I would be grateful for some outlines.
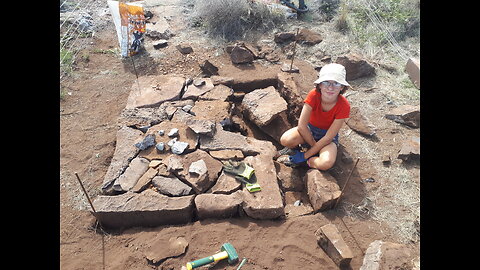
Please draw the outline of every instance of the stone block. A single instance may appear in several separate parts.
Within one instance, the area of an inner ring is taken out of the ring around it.
[[[366,251],[364,256],[362,265],[359,270],[370,270],[393,269],[413,269],[412,256],[411,252],[407,246],[403,244],[394,243],[390,242],[385,242],[380,240],[376,240],[370,244]]]
[[[327,210],[333,206],[340,195],[341,191],[335,179],[327,172],[323,172],[316,169],[309,169],[304,177],[304,181],[306,182],[307,192],[312,206],[315,212]]]
[[[318,245],[322,248],[327,255],[340,267],[344,267],[348,265],[351,261],[353,257],[353,253],[342,237],[340,233],[334,224],[326,224],[318,229],[315,233],[317,240]]]
[[[409,58],[407,62],[405,67],[405,71],[408,75],[410,79],[417,89],[420,89],[420,62],[418,59],[414,58]]]
[[[99,195],[93,202],[94,207],[97,213],[97,218],[103,226],[110,228],[125,228],[138,226],[145,227],[150,227],[169,224],[181,224],[190,222],[193,217],[193,212],[194,208],[193,203],[194,195],[179,197],[169,197],[158,193],[150,189],[148,189],[141,193],[128,192],[120,195],[112,196]]]
[[[214,218],[227,218],[237,216],[238,212],[243,200],[242,197],[241,192],[238,191],[231,194],[200,194],[195,197],[195,203],[197,214],[199,219]]]
[[[245,189],[242,189],[244,201],[242,208],[248,216],[255,219],[273,219],[286,216],[283,204],[283,200],[280,191],[277,180],[275,167],[271,156],[265,155],[259,155],[255,156],[249,156],[243,160],[254,168],[257,182],[261,187],[261,191],[257,192],[251,193]]]
[[[241,106],[244,110],[244,112],[256,125],[260,127],[264,126],[268,124],[279,114],[287,110],[287,103],[280,95],[273,86],[268,86],[270,87],[255,90],[245,95],[242,102]]]
[[[113,186],[113,190],[121,192],[130,190],[135,186],[138,181],[147,171],[149,167],[149,162],[146,158],[136,157],[130,163],[128,167],[123,174],[118,177]]]

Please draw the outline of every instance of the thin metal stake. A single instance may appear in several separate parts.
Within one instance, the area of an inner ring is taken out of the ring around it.
[[[298,37],[299,29],[298,27],[296,33],[295,37],[295,41],[293,51],[292,59],[290,67],[290,70],[288,71],[292,72],[294,58],[296,53],[296,46]]]
[[[87,198],[90,205],[94,213],[94,215],[97,221],[100,225],[100,227],[102,231],[102,260],[103,268],[101,269],[105,270],[105,247],[104,232],[101,224],[97,216],[97,213],[91,201],[89,196],[84,187],[82,182],[79,177],[77,172],[74,173],[81,187],[83,192]]]
[[[353,172],[357,165],[360,159],[361,158],[358,158],[354,166],[351,170],[349,175],[345,183],[343,188],[342,189],[340,194],[336,201],[334,207],[333,205],[333,209],[335,209],[337,205],[340,200],[341,196],[342,196],[345,189],[351,177]]]

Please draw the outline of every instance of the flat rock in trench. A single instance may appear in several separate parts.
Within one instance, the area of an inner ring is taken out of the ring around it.
[[[230,194],[242,188],[242,184],[240,181],[236,180],[234,176],[227,174],[222,171],[221,175],[220,175],[215,184],[211,189],[212,194]]]
[[[180,99],[181,93],[185,83],[185,78],[176,76],[155,75],[140,76],[133,84],[127,100],[126,109],[129,109],[143,107],[152,107],[157,106],[164,102],[176,100]]]
[[[192,193],[192,188],[174,176],[157,176],[152,179],[152,183],[157,189],[159,193],[169,196],[184,196],[188,195]]]
[[[305,189],[305,184],[303,180],[303,176],[298,169],[295,169],[278,162],[274,161],[275,166],[278,180],[281,188],[284,192],[291,191],[295,191],[300,192]]]
[[[136,156],[139,151],[139,149],[133,145],[143,139],[143,133],[140,131],[126,126],[122,126],[117,132],[116,139],[116,145],[114,153],[110,164],[104,177],[102,188],[102,192],[107,193],[114,192],[111,189],[111,185],[125,170],[129,165],[130,161]]]
[[[202,135],[200,135],[200,149],[207,151],[230,150],[240,150],[245,155],[256,155],[261,153],[269,156],[273,158],[277,151],[275,147],[272,143],[268,141],[258,140],[254,138],[244,136],[239,133],[232,132],[223,130],[221,124],[217,123],[216,132],[213,137]]]
[[[231,104],[228,102],[220,100],[198,100],[195,104],[191,111],[195,114],[194,119],[201,120],[207,120],[217,122],[219,122],[226,118],[230,117],[230,112]]]
[[[184,181],[190,183],[196,193],[202,193],[212,187],[217,179],[221,171],[223,166],[221,162],[211,157],[207,152],[198,149],[191,153],[184,155],[179,156],[171,155],[165,159],[165,163],[175,175]],[[205,174],[200,175],[196,173],[190,173],[189,170],[191,164],[202,159],[205,163],[207,170]],[[176,163],[175,164],[174,168],[172,163]]]
[[[189,85],[186,86],[186,90],[182,97],[182,99],[191,99],[196,100],[200,96],[208,92],[214,88],[214,86],[211,79],[209,78],[201,78],[200,80],[204,80],[204,84],[197,86],[193,83]]]
[[[145,256],[147,260],[154,264],[158,263],[168,258],[172,257],[176,257],[181,255],[185,253],[187,246],[188,248],[188,243],[186,239],[182,237],[172,237],[167,241],[161,239],[157,240],[151,245],[146,248]]]
[[[279,114],[287,110],[287,103],[280,95],[273,86],[269,86],[269,87],[261,89],[257,89],[251,92],[246,94],[243,99],[241,105],[243,109],[244,114],[258,126],[260,127],[264,126],[268,124]]]
[[[97,213],[96,217],[103,226],[111,228],[125,228],[138,226],[145,227],[150,227],[169,224],[183,224],[192,221],[194,208],[193,203],[194,195],[179,197],[169,197],[158,193],[150,189],[148,189],[140,193],[127,192],[121,195],[111,196],[100,195],[92,202]]]
[[[261,187],[261,191],[251,193],[245,189],[243,191],[242,189],[244,202],[242,206],[245,213],[250,217],[256,219],[273,219],[286,216],[283,204],[283,200],[277,180],[275,167],[271,156],[263,155],[258,155],[256,156],[249,156],[244,159],[245,162],[251,165],[254,169],[257,182]]]

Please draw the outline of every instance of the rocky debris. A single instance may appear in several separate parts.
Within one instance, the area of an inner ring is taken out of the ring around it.
[[[420,126],[420,106],[404,105],[403,105],[396,108],[392,109],[389,113],[385,115],[386,118],[413,128],[419,128]]]
[[[188,195],[192,193],[192,188],[174,176],[157,176],[152,179],[152,185],[157,188],[157,191],[162,194],[169,196],[184,196]]]
[[[168,45],[168,41],[164,39],[161,39],[153,43],[153,45],[154,49],[158,49],[167,47]]]
[[[176,141],[175,141],[171,147],[171,152],[175,154],[180,155],[184,153],[184,152],[189,146],[188,142]]]
[[[299,32],[297,37],[296,38],[299,43],[311,46],[320,43],[323,39],[319,34],[311,30],[305,28],[301,28]]]
[[[305,189],[305,184],[303,181],[303,176],[299,169],[294,169],[281,163],[274,161],[275,167],[276,168],[277,178],[279,182],[280,187],[284,192],[291,191],[295,191],[300,192]]]
[[[179,44],[175,46],[178,51],[184,55],[192,53],[193,51],[192,47],[188,44],[180,43],[182,44]]]
[[[244,156],[251,155],[257,155],[261,153],[273,157],[277,151],[275,147],[271,142],[258,140],[254,138],[244,136],[238,133],[223,130],[221,124],[217,123],[216,131],[215,135],[211,137],[200,135],[200,149],[207,151],[230,150],[241,150]]]
[[[127,100],[126,109],[146,107],[155,107],[167,101],[171,101],[180,99],[182,91],[184,87],[185,81],[184,77],[160,75],[149,75],[140,77],[132,84],[131,90]]]
[[[178,133],[175,137],[175,141],[179,141],[184,143],[188,143],[188,147],[184,149],[182,153],[192,152],[197,147],[198,141],[198,135],[189,128],[186,124],[170,121],[164,121],[152,127],[146,133],[155,135],[155,139],[157,143],[163,142],[165,146],[165,151],[160,151],[155,147],[151,147],[140,152],[138,156],[146,158],[150,160],[159,159],[163,159],[170,155],[173,144],[171,146],[167,143],[172,139],[168,136],[160,136],[158,133],[159,130],[170,131],[175,128],[178,129]]]
[[[390,242],[385,242],[380,240],[376,240],[369,245],[365,253],[362,266],[361,265],[360,270],[369,270],[392,269],[413,269],[412,261],[412,257],[411,252],[407,246],[403,244],[394,243]]]
[[[272,156],[262,154],[254,156],[249,156],[244,159],[245,162],[255,169],[255,175],[257,182],[261,187],[261,191],[259,192],[251,193],[246,190],[242,190],[244,202],[242,206],[245,213],[250,217],[256,219],[273,219],[286,216],[283,204],[283,201],[277,181],[275,167],[273,163]]]
[[[200,96],[199,99],[204,100],[211,100],[228,101],[230,97],[231,96],[232,96],[234,92],[233,89],[223,84],[216,84],[214,88]]]
[[[132,160],[127,168],[123,174],[118,177],[113,186],[114,190],[119,192],[128,191],[134,187],[137,182],[143,175],[148,169],[149,161],[146,159],[139,157],[137,157]]]
[[[188,170],[189,173],[197,174],[200,177],[207,173],[208,170],[204,161],[201,159],[199,160],[194,162],[190,164],[190,166]]]
[[[168,119],[165,109],[165,107],[161,106],[160,107],[146,108],[137,108],[123,109],[117,121],[119,126],[125,126],[137,128],[148,126],[149,127],[157,124],[163,121]]]
[[[143,137],[143,133],[138,130],[124,126],[117,131],[116,138],[116,145],[114,153],[110,164],[104,177],[101,189],[104,194],[108,194],[112,192],[111,185],[125,170],[129,165],[130,161],[139,153],[139,149],[134,146],[134,142],[141,140]]]
[[[284,193],[285,205],[285,213],[287,218],[291,218],[309,214],[313,213],[313,209],[306,194],[301,192],[296,192],[288,191]]]
[[[361,115],[360,109],[357,107],[351,107],[350,116],[350,117],[346,122],[347,125],[353,130],[363,135],[370,136],[376,135],[375,134],[375,129],[374,127],[362,113]]]
[[[170,137],[175,137],[179,135],[179,129],[177,128],[173,128],[168,132],[167,136]]]
[[[280,95],[272,85],[268,87],[263,89],[258,89],[251,92],[245,95],[243,99],[242,104],[243,111],[256,125],[260,127],[264,126],[268,124],[279,114],[287,110],[287,103]]]
[[[413,58],[409,58],[407,62],[405,67],[405,71],[408,75],[410,79],[417,89],[420,89],[420,63],[419,59]]]
[[[306,184],[307,193],[309,197],[310,201],[315,212],[327,210],[331,208],[340,195],[341,191],[335,179],[327,172],[323,172],[316,169],[309,169],[304,177],[304,181]]]
[[[188,182],[193,188],[196,193],[202,193],[212,187],[217,179],[222,169],[222,163],[219,161],[211,157],[207,152],[201,150],[197,150],[193,152],[185,155],[179,156],[171,155],[164,160],[165,163],[172,173],[173,173],[184,182],[187,183]],[[195,173],[189,173],[189,169],[192,163],[199,161],[199,160],[203,160],[205,164],[207,169],[206,173],[200,175]]]
[[[371,76],[375,74],[375,68],[371,64],[364,60],[362,56],[355,53],[351,53],[344,56],[337,57],[336,63],[341,64],[345,66],[346,72],[346,80],[348,81]]]
[[[251,49],[247,48],[247,46],[243,43],[236,43],[231,50],[230,55],[231,60],[233,64],[241,64],[252,63],[254,59],[255,59],[254,54]]]
[[[204,60],[199,66],[203,73],[207,76],[219,75],[218,74],[218,67],[217,67],[214,65],[208,60]],[[213,81],[213,78],[212,79]],[[214,84],[215,86],[215,83]]]
[[[274,36],[274,41],[277,43],[283,43],[288,42],[295,41],[295,33],[291,32],[279,32],[281,33],[276,33]]]
[[[243,155],[242,151],[238,150],[234,150],[226,149],[227,150],[210,151],[209,154],[213,157],[220,160],[240,160],[244,159],[244,155]]]
[[[242,188],[242,183],[236,180],[235,177],[229,174],[226,174],[222,171],[221,175],[220,175],[215,184],[211,189],[211,193],[216,194],[230,194]]]
[[[146,189],[149,185],[154,177],[157,175],[158,171],[157,169],[151,167],[151,163],[150,161],[148,170],[143,174],[131,190],[133,192],[139,193],[140,192]]]
[[[193,130],[196,134],[200,134],[212,137],[214,135],[216,131],[216,127],[215,122],[208,120],[204,120],[190,119],[186,122],[188,126],[188,127]]]
[[[340,233],[335,225],[330,223],[323,226],[318,229],[315,233],[317,240],[318,245],[322,248],[327,255],[341,268],[345,267],[350,264],[353,257],[353,253],[342,237]]]
[[[185,253],[187,246],[188,248],[188,243],[186,239],[182,237],[172,237],[166,242],[162,239],[157,240],[151,245],[145,248],[146,251],[144,257],[150,262],[148,263],[157,264],[163,262],[166,258],[177,257]]]
[[[398,154],[398,158],[404,161],[410,161],[408,160],[416,159],[420,157],[420,138],[415,136],[412,136],[404,141],[400,150]]]
[[[197,100],[199,96],[200,96],[206,93],[214,88],[214,86],[211,79],[209,78],[202,78],[202,79],[194,81],[192,84],[187,86],[185,92],[183,96],[183,99],[190,99]],[[197,85],[195,85],[196,83],[197,81]]]
[[[155,141],[155,135],[151,134],[147,134],[142,141],[135,144],[133,145],[136,147],[140,150],[144,150],[156,144]]]
[[[216,218],[229,218],[238,215],[240,207],[243,201],[242,196],[242,192],[238,191],[231,194],[200,194],[195,197],[195,203],[198,219]]]
[[[162,39],[167,40],[171,38],[171,37],[175,35],[170,30],[171,28],[169,24],[166,19],[162,16],[155,16],[155,20],[150,22],[146,22],[146,29],[145,36],[153,40],[158,40]]]
[[[193,217],[193,203],[194,195],[178,197],[169,197],[161,194],[150,189],[148,189],[140,193],[127,192],[119,195],[113,196],[100,195],[92,202],[96,211],[96,217],[102,225],[108,228],[125,228],[137,226],[142,226],[151,227],[168,224],[181,224],[190,222]]]

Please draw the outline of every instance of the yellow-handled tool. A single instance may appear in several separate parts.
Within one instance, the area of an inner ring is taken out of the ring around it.
[[[192,262],[188,262],[186,265],[187,270],[190,270],[210,263],[220,261],[218,260],[228,259],[228,263],[230,264],[234,264],[238,262],[238,255],[236,251],[233,246],[229,243],[224,243],[221,248],[221,252],[218,253],[211,256],[196,260]]]

